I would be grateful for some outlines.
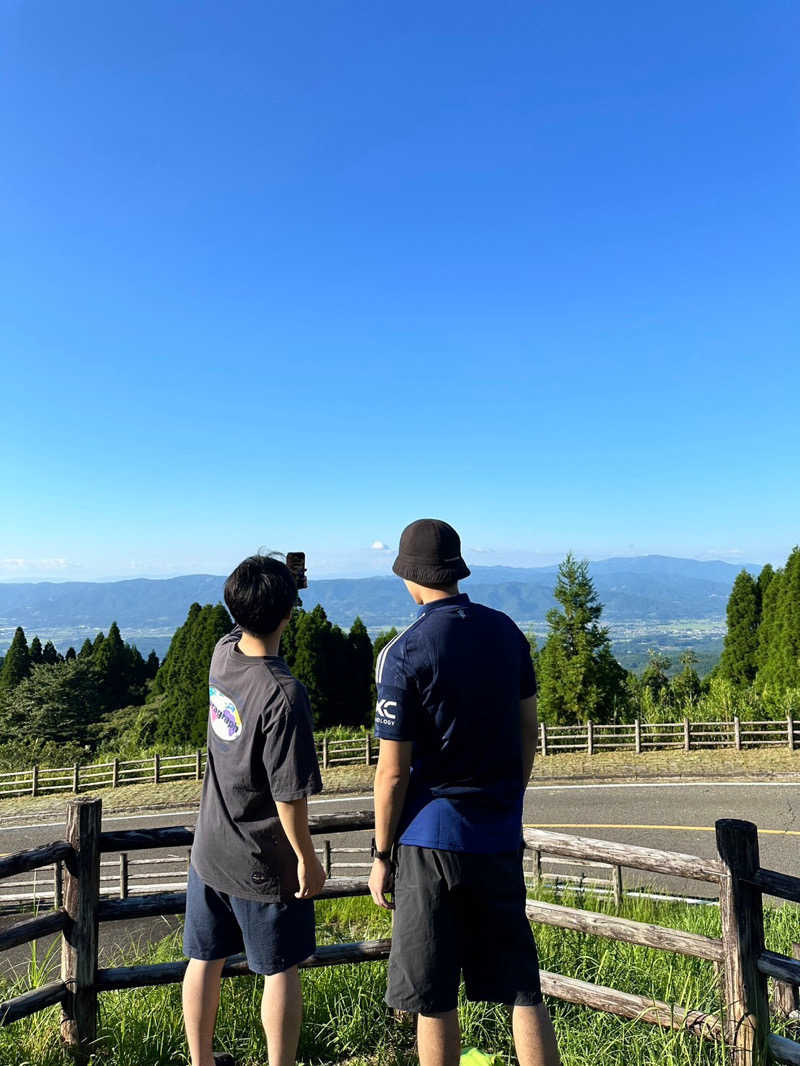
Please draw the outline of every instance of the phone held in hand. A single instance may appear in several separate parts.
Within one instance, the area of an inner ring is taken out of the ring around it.
[[[305,552],[286,552],[286,565],[292,574],[298,590],[307,588],[308,584],[306,576]]]

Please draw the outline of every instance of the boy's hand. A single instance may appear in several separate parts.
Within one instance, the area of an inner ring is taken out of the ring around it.
[[[298,860],[297,873],[299,885],[299,889],[294,896],[299,899],[307,899],[318,895],[326,882],[326,873],[316,854],[311,854],[307,860],[302,858]]]
[[[386,900],[386,893],[392,892],[394,884],[394,871],[390,862],[375,858],[368,883],[373,902],[380,907],[390,910],[394,909],[394,903]]]

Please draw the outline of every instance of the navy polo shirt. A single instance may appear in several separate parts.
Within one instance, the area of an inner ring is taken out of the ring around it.
[[[375,735],[381,739],[413,742],[410,782],[397,836],[401,844],[475,853],[496,853],[514,850],[520,846],[524,788],[521,743],[520,700],[536,694],[536,682],[528,641],[508,615],[471,601],[465,593],[423,605],[415,622],[382,649],[376,665],[377,697]]]

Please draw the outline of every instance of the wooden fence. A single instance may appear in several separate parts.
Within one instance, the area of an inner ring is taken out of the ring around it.
[[[761,893],[800,903],[800,879],[760,867],[756,825],[745,821],[723,820],[716,822],[717,857],[712,859],[531,829],[524,830],[526,846],[565,859],[600,862],[708,882],[718,886],[722,937],[714,938],[540,901],[527,901],[528,917],[537,922],[700,958],[714,963],[720,983],[723,1009],[719,1017],[543,970],[541,977],[544,993],[570,1002],[663,1027],[685,1030],[703,1039],[725,1041],[730,1063],[766,1066],[771,1056],[781,1062],[800,1065],[800,1044],[770,1032],[768,976],[792,988],[800,984],[800,961],[765,950]],[[101,831],[101,800],[79,799],[69,803],[65,839],[0,859],[0,878],[64,861],[63,905],[46,914],[20,922],[0,933],[0,951],[54,933],[62,933],[61,978],[0,1004],[0,1024],[10,1024],[54,1004],[61,1004],[61,1037],[79,1056],[88,1054],[96,1037],[98,995],[104,991],[179,982],[187,964],[178,961],[159,965],[101,968],[98,961],[98,927],[100,922],[185,912],[185,892],[168,892],[108,901],[99,897],[100,862],[102,854],[191,845],[192,830],[181,826],[146,830]],[[386,959],[390,940],[324,946],[301,965],[312,967]],[[312,834],[371,829],[373,812],[347,812],[312,819]],[[364,880],[329,880],[320,898],[367,895]],[[248,974],[245,960],[240,956],[228,960],[223,976]]]
[[[623,724],[600,724],[592,722],[574,726],[551,726],[541,723],[539,733],[539,754],[545,756],[567,752],[593,754],[601,752],[620,751],[636,754],[658,750],[688,751],[721,748],[742,749],[772,747],[800,750],[800,725],[790,713],[785,720],[741,721],[736,715],[731,721],[693,722],[686,718],[677,722],[649,723],[638,720]],[[113,759],[105,762],[45,768],[37,766],[0,773],[0,798],[16,796],[87,792],[95,789],[137,784],[202,779],[205,766],[205,751],[199,750],[185,754],[156,755],[134,760]],[[340,766],[371,765],[377,761],[378,745],[370,733],[359,737],[334,740],[325,735],[316,739],[317,754],[324,769]]]

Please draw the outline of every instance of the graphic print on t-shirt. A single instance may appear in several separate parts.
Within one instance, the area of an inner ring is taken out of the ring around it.
[[[238,710],[231,699],[215,687],[210,685],[209,690],[210,705],[209,706],[210,720],[213,731],[220,739],[227,741],[234,741],[242,733],[242,722]]]

